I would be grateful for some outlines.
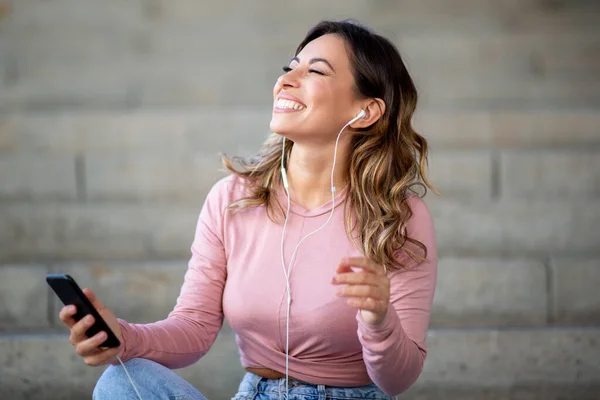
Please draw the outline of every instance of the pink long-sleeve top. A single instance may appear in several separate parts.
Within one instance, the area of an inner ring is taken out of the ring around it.
[[[181,291],[174,309],[165,320],[148,324],[134,324],[119,320],[123,335],[123,360],[139,357],[153,360],[171,368],[181,368],[195,363],[211,348],[225,318],[235,333],[243,367],[262,367],[285,373],[286,308],[287,294],[281,258],[282,224],[269,220],[264,206],[234,213],[226,209],[228,204],[249,194],[239,178],[231,175],[216,183],[207,197],[200,213],[191,250],[192,254]],[[357,310],[347,305],[345,298],[337,297],[331,279],[342,258],[362,255],[351,242],[345,231],[343,198],[345,191],[336,194],[334,215],[326,227],[304,241],[299,248],[290,278],[292,300],[290,314],[289,351],[289,374],[297,379],[315,384],[346,387],[364,385],[374,382],[388,395],[399,394],[415,382],[421,372],[426,354],[425,340],[437,276],[437,256],[432,218],[424,202],[416,195],[408,200],[413,214],[407,226],[409,236],[422,242],[428,249],[427,260],[408,269],[388,272],[391,283],[390,302],[384,321],[376,326],[367,325]],[[285,238],[284,254],[287,266],[299,240],[322,225],[330,215],[332,201],[310,211],[292,202]],[[283,205],[287,204],[286,192],[279,190],[275,194]]]

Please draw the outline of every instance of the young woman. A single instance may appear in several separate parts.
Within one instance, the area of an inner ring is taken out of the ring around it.
[[[313,28],[300,44],[295,55],[275,85],[270,137],[259,154],[247,159],[223,160],[232,174],[218,182],[209,193],[199,216],[188,269],[176,306],[166,319],[152,324],[133,324],[118,319],[87,289],[86,293],[123,343],[116,350],[99,347],[106,336],[102,333],[88,339],[84,333],[94,320],[73,321],[74,308],[66,306],[59,315],[71,331],[70,341],[88,365],[114,364],[104,372],[95,389],[94,399],[142,398],[146,399],[204,399],[201,393],[170,370],[195,363],[211,348],[225,318],[235,333],[243,366],[247,371],[234,399],[388,399],[410,388],[421,372],[426,354],[425,341],[437,276],[437,254],[431,215],[414,187],[431,188],[426,176],[427,141],[411,128],[411,121],[417,100],[416,89],[397,50],[388,40],[353,22],[324,21]]]

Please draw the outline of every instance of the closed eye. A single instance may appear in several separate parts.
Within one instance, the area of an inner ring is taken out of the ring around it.
[[[314,73],[325,76],[326,74],[320,71],[313,69],[309,69],[310,74],[311,73]],[[294,69],[288,66],[283,66],[282,69],[285,72],[283,73],[287,73],[293,70]]]

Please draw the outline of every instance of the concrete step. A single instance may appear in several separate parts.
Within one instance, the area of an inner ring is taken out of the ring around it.
[[[6,84],[0,83],[0,109],[129,107],[169,105],[269,105],[272,85],[297,44],[312,25],[324,18],[357,17],[398,44],[422,91],[423,102],[435,106],[551,105],[555,106],[598,105],[598,35],[597,18],[600,9],[591,2],[548,2],[530,1],[505,5],[467,0],[449,6],[441,1],[390,3],[335,0],[324,6],[317,0],[299,6],[261,1],[250,7],[239,1],[228,1],[207,11],[205,3],[157,1],[150,3],[139,0],[112,6],[101,5],[83,6],[71,0],[63,0],[50,9],[21,3],[4,19],[6,35],[0,44],[7,56],[2,66],[7,72]],[[294,15],[293,20],[280,15]],[[239,73],[242,64],[245,73]]]
[[[237,34],[252,26],[256,30],[267,30],[271,28],[265,22],[272,19],[277,25],[273,26],[282,36],[289,33],[283,28],[296,24],[298,20],[312,20],[353,15],[388,23],[395,21],[394,28],[402,30],[416,30],[421,33],[451,28],[459,31],[475,29],[496,33],[506,28],[522,31],[544,28],[558,30],[567,27],[580,28],[596,26],[592,17],[599,11],[595,1],[548,1],[526,0],[515,2],[496,2],[492,0],[456,0],[451,4],[442,0],[432,0],[365,3],[359,0],[333,0],[324,4],[316,0],[308,0],[302,4],[273,3],[267,0],[256,0],[252,6],[241,0],[232,0],[208,5],[189,0],[157,0],[149,4],[141,0],[132,0],[124,4],[117,0],[108,0],[102,3],[82,4],[76,0],[54,0],[55,6],[23,2],[16,4],[8,10],[11,22],[22,28],[40,25],[60,28],[72,24],[91,29],[138,27],[147,22],[153,25],[185,24],[194,25],[199,21],[215,26],[226,22]],[[292,13],[299,18],[276,18],[277,15],[288,15]],[[573,26],[576,19],[588,24],[581,26]],[[233,25],[233,21],[241,23],[241,27]],[[68,11],[69,17],[66,21],[64,11]],[[553,26],[547,26],[549,22],[553,22]],[[420,26],[417,20],[423,21]],[[478,19],[485,19],[478,23]]]
[[[584,326],[600,325],[600,297],[597,293],[597,285],[600,280],[600,258],[555,258],[545,261],[523,258],[504,259],[498,258],[458,258],[442,257],[439,262],[439,273],[431,320],[431,327],[492,327],[525,326],[534,327],[575,325]],[[62,304],[45,284],[45,275],[49,272],[71,274],[82,287],[91,287],[100,299],[118,316],[128,321],[140,323],[151,322],[165,318],[172,309],[179,293],[187,266],[187,259],[168,261],[139,262],[79,262],[0,265],[0,332],[56,328],[61,332],[64,328],[57,316]]]
[[[82,203],[78,202],[5,202],[0,210],[0,262],[9,263],[34,262],[38,260],[140,260],[187,258],[199,212],[203,203],[199,196],[196,200],[151,202],[124,200]],[[562,199],[540,199],[534,198],[489,200],[453,198],[436,198],[429,196],[426,200],[433,215],[440,253],[445,256],[470,257],[534,257],[540,259],[550,256],[569,257],[597,257],[600,250],[600,234],[597,228],[600,223],[600,203],[596,198]],[[132,181],[130,176],[115,184],[120,186],[114,189],[130,193],[122,183]]]
[[[600,385],[600,328],[566,328],[558,329],[464,330],[431,330],[428,339],[429,353],[423,373],[414,387],[400,398],[417,399],[596,399]],[[87,367],[76,355],[65,334],[2,334],[0,341],[0,397],[16,400],[25,399],[67,400],[89,398],[94,384],[103,369]],[[236,347],[232,333],[224,330],[206,357],[195,365],[179,371],[181,375],[205,393],[209,399],[227,399],[233,394],[243,372],[240,366]]]
[[[270,132],[271,108],[268,104],[261,107],[231,107],[226,109],[215,107],[146,109],[142,110],[34,112],[0,114],[0,152],[9,152],[76,156],[164,152],[180,154],[188,152],[201,155],[214,155],[220,152],[232,154],[257,151]],[[458,149],[511,149],[600,148],[600,115],[596,109],[577,110],[573,108],[557,109],[538,108],[509,111],[497,110],[493,111],[471,110],[437,111],[418,108],[414,121],[416,130],[424,136],[435,150]]]
[[[270,113],[268,109],[237,108],[225,110],[205,108],[197,111],[181,110],[141,111],[137,112],[29,113],[0,116],[0,201],[34,201],[55,200],[78,201],[189,202],[198,205],[215,181],[222,176],[219,152],[235,155],[245,155],[258,151],[267,135]],[[430,178],[446,197],[489,200],[493,197],[513,198],[564,199],[598,198],[600,194],[600,129],[600,114],[592,111],[554,111],[491,112],[454,113],[424,112],[417,113],[415,126],[429,141],[432,151],[430,159]]]
[[[216,153],[195,152],[196,148],[178,149],[172,147],[140,153],[127,149],[125,145],[122,150],[91,151],[84,155],[47,152],[37,155],[33,149],[0,155],[0,201],[66,201],[178,202],[200,204],[214,183],[224,175],[224,167]],[[489,201],[495,197],[520,200],[527,199],[583,200],[600,198],[600,148],[578,149],[538,149],[534,152],[523,149],[449,149],[434,147],[430,155],[429,178],[445,198]],[[242,145],[242,141],[222,148],[231,154],[247,154],[248,150],[237,147]]]
[[[49,154],[17,153],[0,155],[0,201],[77,201],[184,202],[200,204],[216,181],[224,176],[222,162],[216,154],[197,154],[190,150],[180,151],[166,149],[162,152],[140,153],[124,151],[87,154],[82,157],[63,154]],[[464,150],[434,149],[430,155],[429,178],[445,198],[476,199],[484,202],[500,196],[506,199],[552,199],[559,200],[600,198],[600,149],[585,150],[557,149],[539,151],[471,149]]]

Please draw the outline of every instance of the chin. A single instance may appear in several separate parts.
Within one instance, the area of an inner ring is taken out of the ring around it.
[[[290,125],[282,122],[284,121],[278,121],[276,116],[274,116],[271,121],[270,124],[270,130],[273,132],[283,136],[287,138],[289,133],[290,133],[290,127],[285,125]]]
[[[276,133],[294,142],[298,140],[303,140],[303,138],[309,138],[315,134],[313,129],[311,133],[311,127],[306,125],[306,122],[302,120],[291,120],[275,113],[272,117],[270,124],[270,128],[271,132]]]

